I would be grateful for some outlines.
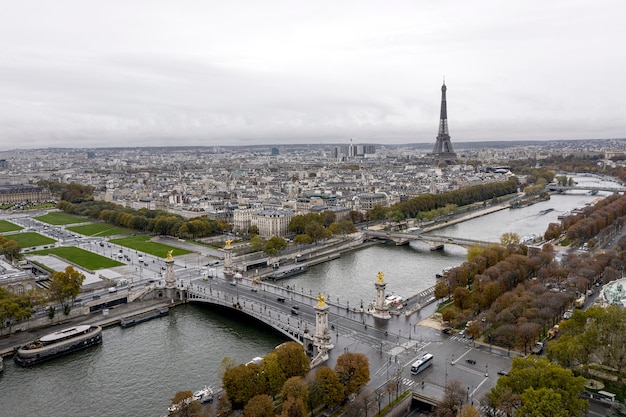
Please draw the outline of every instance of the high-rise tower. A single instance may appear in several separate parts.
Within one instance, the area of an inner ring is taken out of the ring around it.
[[[447,113],[446,92],[447,88],[444,82],[441,88],[442,93],[439,128],[433,153],[434,162],[437,164],[441,162],[451,163],[455,163],[457,158],[456,154],[453,150],[448,130]]]

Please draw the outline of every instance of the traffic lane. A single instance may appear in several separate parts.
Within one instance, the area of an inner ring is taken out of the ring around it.
[[[434,365],[438,372],[431,372],[426,380],[444,387],[448,382],[455,379],[459,380],[463,386],[470,387],[470,395],[478,398],[495,386],[499,376],[498,371],[508,371],[511,367],[512,358],[506,356],[477,349],[466,343],[451,339],[432,343],[427,350],[435,355]],[[475,363],[468,363],[468,359]]]

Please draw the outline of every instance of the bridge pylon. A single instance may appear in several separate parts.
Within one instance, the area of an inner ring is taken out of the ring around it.
[[[165,274],[165,288],[166,296],[171,299],[181,299],[181,294],[177,291],[176,284],[176,279],[174,269],[174,264],[175,262],[172,255],[172,251],[170,250],[167,255],[165,262],[166,269]]]
[[[313,347],[311,367],[315,367],[328,359],[328,351],[334,348],[328,326],[328,305],[326,304],[324,295],[320,294],[317,298],[318,302],[314,308],[316,315],[316,323],[315,332],[312,339],[312,343]],[[305,333],[305,338],[307,338],[307,334]]]
[[[223,272],[225,276],[230,277],[234,275],[234,264],[232,256],[232,250],[231,246],[232,240],[227,240],[224,249],[223,247],[224,255],[224,268]]]
[[[377,318],[386,319],[390,319],[389,309],[385,302],[385,292],[386,284],[383,279],[384,275],[382,272],[378,272],[377,277],[377,281],[375,282],[376,292],[376,297],[373,316]]]

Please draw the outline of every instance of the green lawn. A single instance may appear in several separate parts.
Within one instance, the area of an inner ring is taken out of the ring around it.
[[[31,252],[31,254],[43,255],[54,254],[60,257],[91,271],[124,265],[124,264],[115,260],[75,247],[57,247],[49,249]]]
[[[43,216],[35,217],[35,219],[52,225],[63,225],[81,223],[86,222],[91,220],[85,217],[81,217],[69,214],[62,212],[51,212]]]
[[[35,246],[47,245],[58,241],[39,234],[35,232],[26,232],[24,233],[18,233],[10,235],[10,239],[15,241],[19,244],[21,248],[27,248]]]
[[[15,231],[21,230],[24,228],[20,226],[5,220],[0,220],[0,233]]]
[[[189,251],[154,242],[149,241],[150,237],[143,235],[141,236],[136,236],[118,239],[112,239],[110,242],[153,255],[158,257],[165,258],[168,251],[172,250],[172,255],[177,256],[192,253]]]
[[[105,223],[93,223],[87,225],[67,227],[67,229],[80,234],[88,236],[105,236],[126,235],[130,235],[136,232],[130,229],[113,226]]]

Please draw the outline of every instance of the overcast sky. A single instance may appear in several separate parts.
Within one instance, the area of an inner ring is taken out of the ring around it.
[[[626,3],[622,0],[541,0],[507,1],[498,0],[392,1],[342,0],[326,1],[218,0],[178,1],[0,0],[0,148],[141,146],[146,145],[224,145],[306,143],[392,143],[433,142],[437,134],[442,80],[446,76],[449,130],[453,142],[485,140],[536,140],[626,137],[626,28]]]

